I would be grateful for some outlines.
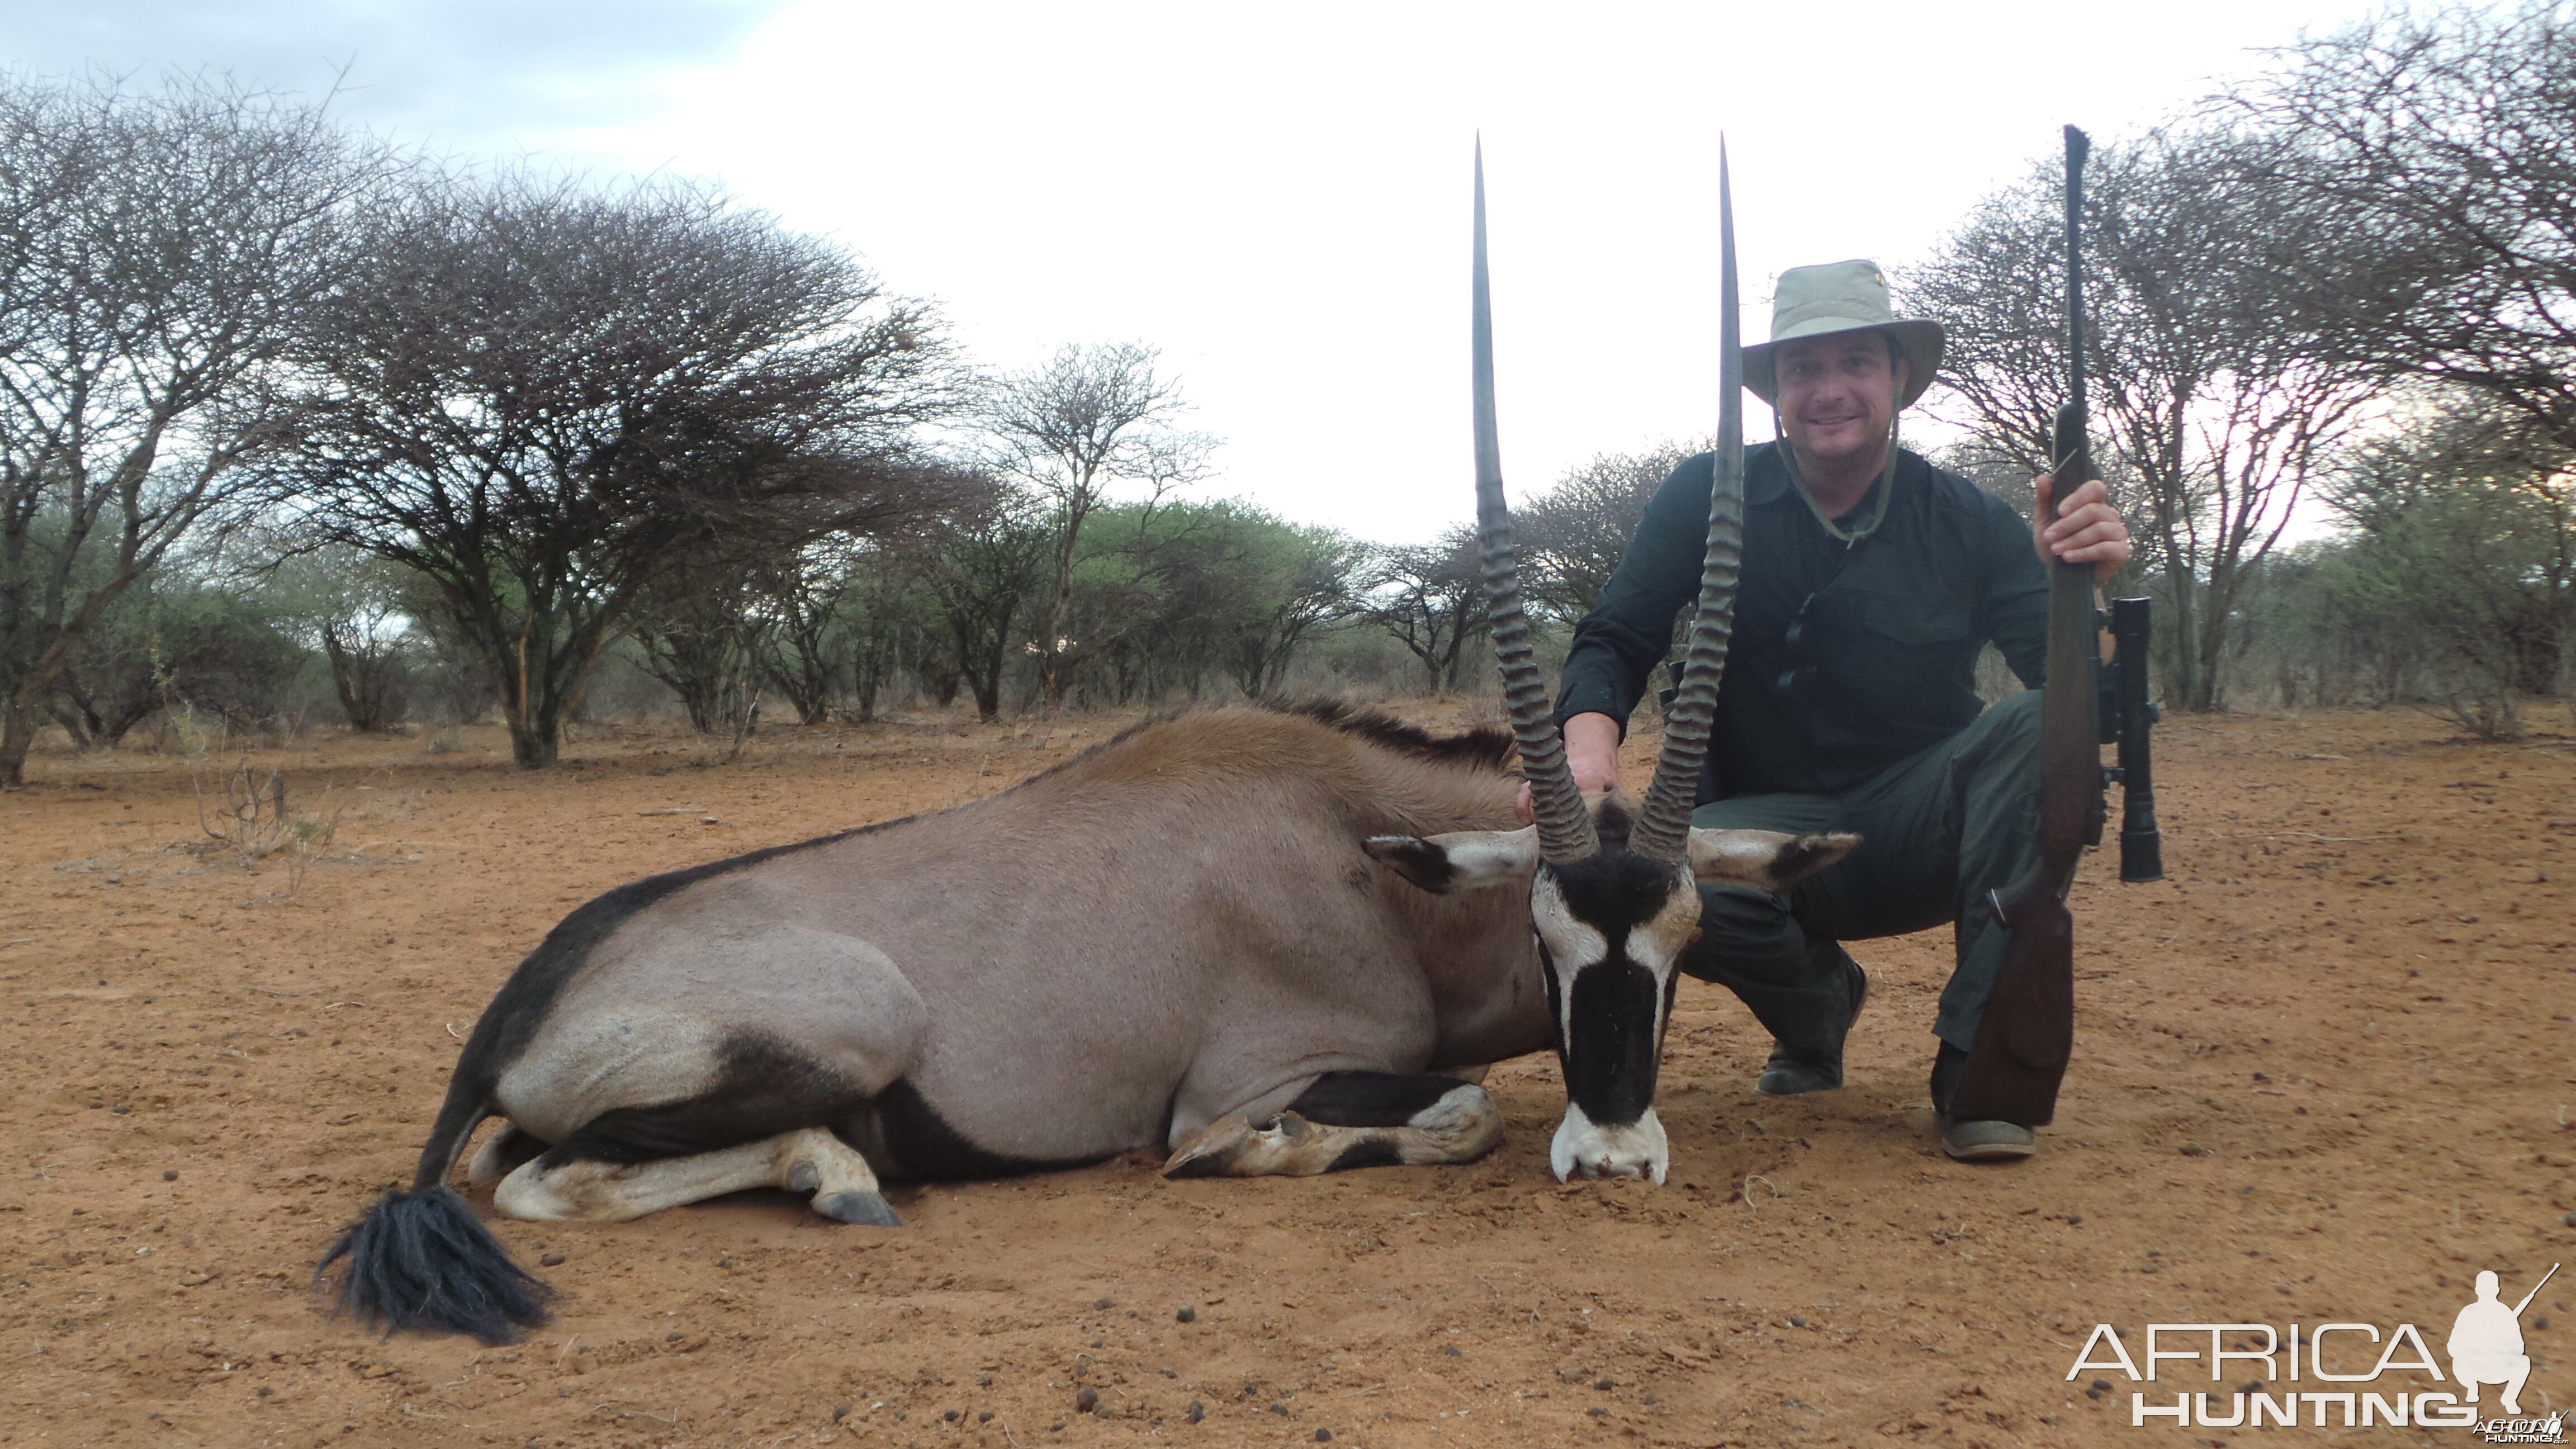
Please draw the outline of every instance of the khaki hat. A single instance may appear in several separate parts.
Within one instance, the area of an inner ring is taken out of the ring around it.
[[[1917,400],[1932,384],[1944,351],[1945,330],[1936,321],[1895,318],[1890,304],[1886,279],[1877,265],[1864,259],[1789,269],[1780,275],[1776,289],[1770,342],[1743,348],[1744,384],[1767,403],[1776,403],[1777,385],[1773,350],[1783,342],[1859,330],[1878,330],[1893,336],[1908,366],[1907,385],[1895,402],[1899,411]]]

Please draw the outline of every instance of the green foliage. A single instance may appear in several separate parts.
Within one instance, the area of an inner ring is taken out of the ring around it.
[[[181,567],[163,564],[117,595],[93,627],[85,632],[45,703],[46,712],[81,748],[112,748],[137,726],[165,708],[183,706],[239,731],[273,720],[285,711],[295,679],[310,657],[269,596],[212,585]]]
[[[2319,588],[2357,628],[2417,657],[2425,690],[2454,722],[2482,737],[2513,737],[2522,731],[2517,701],[2554,690],[2576,613],[2576,455],[2523,415],[2456,395],[2444,399],[2404,432],[2357,451],[2329,485],[2329,498],[2349,528],[2349,542],[2322,566]]]
[[[398,565],[343,546],[327,545],[287,552],[262,581],[261,596],[308,646],[319,649],[327,663],[335,695],[351,728],[364,733],[393,730],[407,720],[417,671],[430,651],[427,639],[415,629],[410,610],[420,606],[418,576]]]
[[[1196,697],[1217,678],[1253,697],[1270,690],[1299,644],[1358,613],[1352,582],[1359,546],[1333,530],[1295,526],[1247,504],[1220,502],[1116,506],[1098,511],[1092,519],[1076,574],[1070,639],[1064,651],[1085,697],[1127,701],[1179,691]]]

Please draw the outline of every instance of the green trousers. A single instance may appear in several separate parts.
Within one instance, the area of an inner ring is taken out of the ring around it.
[[[1702,885],[1702,937],[1678,963],[1686,973],[1729,987],[1783,1046],[1802,1049],[1834,1043],[1850,1016],[1850,974],[1840,942],[1910,933],[1950,922],[1955,932],[1955,969],[1941,997],[1934,1030],[1943,1042],[1966,1051],[2003,962],[2008,935],[1993,919],[1986,898],[2021,877],[2035,859],[2041,693],[2030,689],[1990,707],[1964,730],[1838,795],[1772,794],[1737,797],[1698,806],[1694,826],[1860,834],[1863,842],[1849,857],[1795,887],[1786,898],[1743,886]]]

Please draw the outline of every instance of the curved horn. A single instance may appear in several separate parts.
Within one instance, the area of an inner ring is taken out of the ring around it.
[[[1725,145],[1721,136],[1720,181],[1721,273],[1720,371],[1721,406],[1700,597],[1679,689],[1669,712],[1655,775],[1629,840],[1632,853],[1677,863],[1686,857],[1690,816],[1694,807],[1731,633],[1731,618],[1741,558],[1743,514],[1742,368],[1730,184]]]
[[[1530,641],[1530,627],[1520,600],[1511,521],[1503,493],[1495,405],[1481,138],[1476,146],[1472,291],[1472,332],[1475,458],[1481,574],[1487,594],[1489,620],[1506,703],[1524,769],[1532,785],[1533,809],[1543,859],[1557,864],[1598,854],[1598,837],[1568,766]]]

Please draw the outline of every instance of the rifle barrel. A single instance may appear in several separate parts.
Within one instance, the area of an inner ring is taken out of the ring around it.
[[[2514,1315],[2518,1318],[2545,1285],[2554,1276],[2560,1265],[2554,1263],[2552,1267],[2514,1308]]]

